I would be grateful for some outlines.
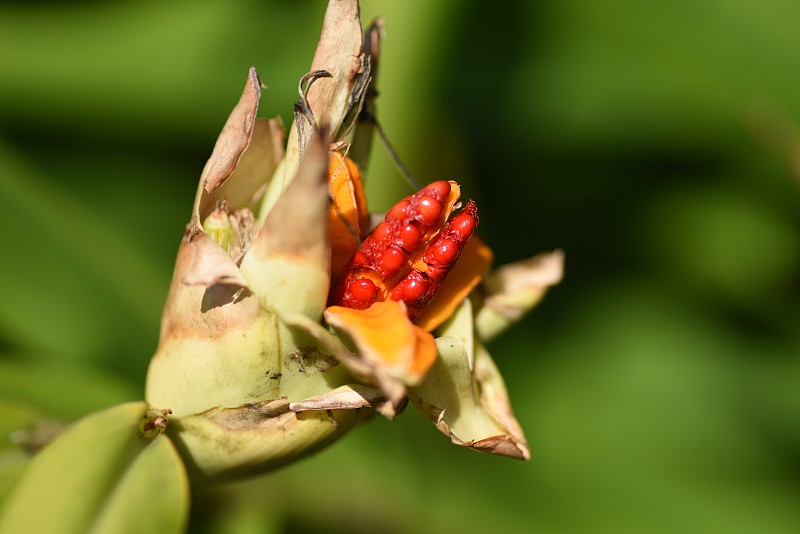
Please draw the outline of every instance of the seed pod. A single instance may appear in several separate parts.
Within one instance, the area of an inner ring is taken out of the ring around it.
[[[455,182],[437,181],[428,185],[416,193],[402,200],[387,212],[384,218],[364,240],[349,262],[344,267],[344,273],[332,290],[331,304],[365,310],[376,302],[389,299],[403,302],[410,317],[415,318],[433,297],[444,282],[477,225],[477,207],[471,200],[465,209],[451,219],[448,219],[459,196],[460,189]]]

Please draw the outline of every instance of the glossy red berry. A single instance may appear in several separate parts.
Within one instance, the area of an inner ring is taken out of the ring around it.
[[[395,244],[401,247],[408,252],[412,252],[418,248],[422,238],[422,233],[419,227],[414,223],[409,223],[399,229],[395,240]]]
[[[372,232],[372,239],[378,242],[388,242],[393,236],[395,232],[392,224],[388,222],[384,221],[379,224]]]
[[[450,230],[457,233],[463,239],[468,239],[473,234],[477,224],[477,220],[476,215],[465,210],[465,211],[453,218],[450,224]]]
[[[450,182],[442,180],[443,181],[439,181],[433,182],[425,187],[422,191],[427,191],[442,201],[448,197],[451,191],[451,186]]]
[[[350,264],[355,265],[361,265],[365,266],[369,264],[369,259],[366,253],[362,250],[357,250],[354,255],[352,259],[350,260]]]
[[[408,260],[408,255],[401,249],[395,246],[391,246],[383,252],[381,257],[379,267],[384,280],[393,276],[401,270]]]
[[[457,258],[461,249],[460,245],[451,239],[445,238],[437,241],[431,248],[429,248],[424,257],[424,261],[429,264],[447,266],[453,263]]]
[[[377,299],[378,289],[372,280],[364,278],[360,278],[352,281],[348,286],[345,292],[345,297],[351,307],[359,309],[363,309],[368,307]]]
[[[402,221],[407,217],[407,210],[410,205],[410,198],[408,197],[402,200],[393,206],[386,216],[387,221],[392,219]]]
[[[432,196],[426,195],[421,195],[412,206],[416,219],[425,226],[430,227],[436,226],[440,221],[443,214],[443,203]]]
[[[426,295],[431,286],[431,282],[422,274],[414,270],[409,273],[405,278],[398,283],[392,291],[391,296],[393,300],[403,300],[411,308]]]
[[[447,222],[438,235],[428,247],[423,256],[423,260],[426,265],[425,275],[435,284],[433,289],[432,294],[443,284],[459,256],[461,251],[474,231],[478,221],[477,216],[477,208],[474,202],[470,201],[461,213],[452,218]]]

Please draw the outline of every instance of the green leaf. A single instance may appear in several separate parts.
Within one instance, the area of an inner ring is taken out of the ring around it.
[[[87,416],[68,429],[34,458],[0,517],[0,533],[26,532],[49,533],[72,533],[181,532],[185,525],[188,503],[188,483],[182,464],[169,439],[162,435],[149,442],[139,435],[138,426],[148,408],[144,401],[124,404]]]

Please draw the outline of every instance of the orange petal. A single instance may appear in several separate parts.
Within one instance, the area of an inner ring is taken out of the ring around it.
[[[359,167],[354,161],[345,156],[344,161],[353,183],[354,194],[358,216],[359,226],[363,232],[368,226],[369,215],[366,195],[363,183],[363,179]]]
[[[450,193],[444,203],[444,210],[443,221],[445,221],[449,218],[453,211],[460,197],[460,186],[453,180],[449,181],[451,188]]]
[[[348,158],[339,152],[329,152],[329,187],[332,203],[329,209],[329,234],[332,248],[331,255],[331,265],[333,274],[340,272],[346,263],[359,247],[361,231],[366,228],[367,206],[361,175],[357,166]]]
[[[361,357],[374,371],[376,377],[385,376],[400,380],[407,385],[418,384],[430,368],[436,357],[436,347],[433,336],[412,324],[407,315],[404,303],[391,301],[377,302],[367,309],[360,310],[338,306],[329,307],[325,313],[325,320],[331,325],[347,333],[355,344]]]
[[[472,236],[462,251],[455,265],[442,286],[438,290],[434,298],[414,321],[424,331],[432,331],[452,315],[455,309],[480,281],[487,271],[493,260],[493,252],[476,236]]]

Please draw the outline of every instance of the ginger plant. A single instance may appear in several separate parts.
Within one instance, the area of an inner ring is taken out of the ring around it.
[[[254,67],[248,74],[244,91],[224,126],[201,177],[177,260],[162,319],[159,345],[149,367],[144,400],[92,414],[72,426],[40,452],[2,510],[0,531],[72,532],[181,531],[185,525],[190,486],[264,473],[318,451],[376,413],[392,420],[410,402],[456,445],[519,459],[531,457],[523,432],[514,416],[503,380],[485,345],[530,309],[561,276],[562,254],[557,251],[490,272],[492,252],[475,234],[480,219],[477,203],[462,200],[460,186],[453,180],[437,180],[401,200],[385,214],[369,214],[362,178],[374,124],[371,109],[381,23],[362,31],[357,0],[330,0],[310,72],[300,80],[294,121],[286,136],[280,120],[257,117],[263,85]],[[49,514],[34,513],[43,498],[50,504]]]

